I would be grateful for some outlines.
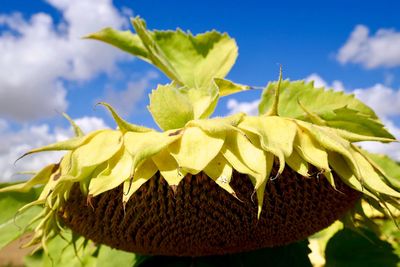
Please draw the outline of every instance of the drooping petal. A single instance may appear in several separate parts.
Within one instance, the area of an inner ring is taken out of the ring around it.
[[[374,168],[362,154],[358,152],[353,150],[351,152],[359,167],[361,172],[361,176],[363,180],[365,187],[371,191],[375,191],[384,194],[398,198],[400,198],[400,193],[387,185],[382,179],[382,178],[379,174]]]
[[[296,150],[293,150],[292,154],[288,157],[286,158],[286,162],[289,167],[301,175],[305,177],[309,177],[310,176],[309,171],[309,165],[307,161],[302,157],[300,155]]]
[[[0,189],[0,192],[8,192],[12,191],[21,192],[27,192],[35,186],[40,184],[44,184],[48,182],[51,176],[58,168],[58,164],[51,164],[45,167],[32,177],[31,179],[24,183],[21,183],[5,187]]]
[[[153,160],[149,159],[148,159],[139,166],[134,174],[133,178],[125,181],[123,187],[123,200],[122,198],[123,203],[127,203],[128,201],[135,192],[145,183],[155,175],[158,170],[157,166],[154,164]]]
[[[174,158],[169,152],[169,151],[165,149],[159,153],[152,157],[153,160],[158,169],[163,177],[167,182],[170,186],[177,186],[182,179],[183,179],[186,174],[185,170],[179,167],[177,162]]]
[[[93,196],[93,197],[110,190],[115,188],[121,184],[131,176],[132,172],[132,157],[126,150],[122,150],[122,151],[116,154],[113,158],[109,160],[108,168],[104,171],[90,180],[89,189],[89,194]]]
[[[309,133],[299,128],[298,133],[295,139],[294,144],[294,149],[298,152],[300,156],[312,165],[323,171],[330,171],[328,160],[328,156],[326,150],[312,137],[311,137]]]
[[[208,164],[219,152],[224,144],[225,136],[225,132],[219,133],[212,136],[208,134],[199,128],[195,127],[189,127],[184,130],[182,137],[176,142],[170,145],[168,149],[177,162],[179,167],[192,174],[196,174],[203,170]]]
[[[28,155],[35,153],[49,151],[73,150],[89,142],[92,138],[107,130],[99,130],[90,133],[84,136],[79,137],[75,137],[65,141],[62,141],[52,144],[31,150],[27,152],[18,159],[16,160],[18,160]]]
[[[124,138],[124,144],[128,152],[132,155],[133,159],[133,163],[132,163],[134,171],[140,164],[158,153],[177,140],[181,137],[180,131],[168,131],[163,133],[157,132],[149,132],[145,133],[129,132],[125,133]]]
[[[263,175],[257,175],[253,177],[257,182],[256,181],[255,189],[257,196],[258,207],[258,211],[257,215],[259,219],[261,214],[264,198],[264,194],[266,185],[268,181],[272,170],[274,159],[274,155],[270,153],[266,153],[266,173]]]
[[[225,140],[223,148],[221,151],[224,156],[228,161],[238,172],[251,175],[261,174],[265,173],[266,160],[264,151],[252,143],[247,136],[235,131],[228,134]]]
[[[282,174],[285,164],[285,158],[291,155],[293,148],[293,143],[296,133],[297,126],[292,120],[283,118],[276,116],[265,116],[261,117],[247,117],[239,124],[239,128],[253,133],[260,137],[260,143],[262,148],[278,157],[280,164],[278,172]]]
[[[232,167],[227,161],[222,154],[218,154],[205,168],[204,170],[205,174],[215,181],[218,185],[229,193],[235,196],[235,192],[234,191],[229,184],[230,183],[233,171]]]
[[[76,162],[80,167],[84,167],[95,166],[109,159],[113,156],[120,150],[122,143],[122,134],[120,131],[110,130],[105,130],[95,135],[90,141],[73,151],[73,158],[75,158]]]

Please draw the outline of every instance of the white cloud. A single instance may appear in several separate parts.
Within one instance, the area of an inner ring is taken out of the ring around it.
[[[37,13],[28,19],[23,18],[20,13],[8,14],[0,14],[0,24],[6,28],[0,34],[0,115],[6,118],[19,121],[27,121],[33,119],[49,117],[56,115],[56,111],[66,111],[68,104],[66,97],[67,92],[63,84],[63,80],[72,81],[84,81],[92,78],[100,72],[111,72],[115,67],[115,63],[125,57],[122,53],[106,45],[91,40],[81,40],[82,36],[108,26],[119,28],[125,26],[127,22],[121,12],[114,7],[111,0],[48,0],[48,3],[58,10],[62,16],[61,23],[55,23],[53,19],[49,14]]]
[[[0,131],[0,181],[9,181],[25,177],[16,176],[15,173],[23,171],[36,171],[50,163],[57,162],[63,154],[63,152],[47,152],[31,155],[24,158],[19,161],[14,165],[15,160],[30,149],[40,147],[52,143],[64,140],[73,136],[73,131],[71,127],[63,128],[55,127],[57,128],[52,129],[46,124],[39,125],[27,126],[17,131],[15,131],[6,126]],[[90,132],[94,130],[108,128],[108,127],[101,118],[93,117],[83,117],[74,120],[82,129],[86,133]]]
[[[153,81],[159,77],[156,72],[152,71],[148,72],[142,77],[139,80],[127,83],[126,89],[122,90],[116,90],[111,88],[107,88],[105,94],[99,101],[103,101],[108,103],[115,107],[120,115],[126,116],[130,114],[133,110],[138,102],[142,100],[146,90],[155,89],[150,87]]]
[[[384,154],[388,155],[395,160],[400,162],[400,144],[398,143],[388,143],[368,142],[363,142],[359,144],[365,149],[371,152],[375,153]],[[385,119],[383,119],[383,122],[389,131],[391,133],[395,136],[397,140],[400,140],[400,127],[396,126],[392,121]]]
[[[335,80],[330,84],[329,84],[317,74],[316,73],[312,73],[312,74],[306,77],[304,81],[309,82],[314,81],[314,87],[321,88],[319,87],[323,87],[329,89],[331,88],[335,90],[336,91],[344,91],[344,86],[342,82],[337,80]]]
[[[368,88],[362,89],[355,89],[353,92],[356,96],[358,98],[368,105],[368,106],[372,107],[379,117],[384,118],[389,117],[396,116],[400,115],[400,90],[395,90],[391,88],[385,86],[381,84],[376,84],[373,86]]]
[[[369,29],[363,25],[357,25],[346,42],[340,49],[337,55],[337,60],[343,64],[348,63],[357,63],[362,65],[367,68],[386,67],[393,67],[400,66],[400,33],[392,29],[380,29],[373,35],[369,36]]]
[[[228,111],[229,109],[229,114],[234,114],[239,112],[243,112],[249,115],[257,115],[258,113],[258,108],[259,100],[257,100],[250,102],[240,102],[233,98],[232,98],[228,100],[227,105]]]

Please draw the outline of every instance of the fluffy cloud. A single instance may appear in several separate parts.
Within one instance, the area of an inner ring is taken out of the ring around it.
[[[396,90],[385,86],[381,84],[377,84],[371,87],[362,89],[362,88],[355,89],[351,91],[346,91],[349,93],[354,93],[356,97],[361,100],[369,106],[376,112],[390,132],[400,141],[400,127],[394,123],[393,118],[400,116],[400,90]],[[386,144],[375,142],[363,142],[359,144],[364,148],[372,152],[386,154],[390,156],[395,160],[400,161],[400,143],[394,143]],[[258,111],[258,105],[259,101],[247,102],[240,102],[233,98],[227,101],[227,107],[230,113],[244,112],[251,115],[256,115]],[[330,84],[317,74],[314,73],[308,76],[305,80],[310,81],[314,81],[315,87],[321,87],[332,88],[336,90],[344,91],[344,87],[343,83],[339,81],[335,81]]]
[[[398,143],[389,143],[367,142],[362,142],[361,145],[363,148],[371,152],[388,155],[395,160],[399,162],[400,162],[400,144]],[[389,131],[391,133],[395,136],[397,140],[400,140],[400,127],[396,126],[392,121],[385,119],[383,119],[383,122]]]
[[[61,23],[55,23],[50,14],[38,13],[26,20],[20,13],[8,14],[0,14],[0,24],[4,29],[0,34],[0,78],[0,116],[21,122],[39,118],[54,116],[56,111],[63,111],[67,109],[66,90],[62,81],[85,81],[102,72],[111,72],[115,67],[116,61],[126,58],[123,54],[112,48],[96,42],[80,40],[82,36],[106,26],[121,28],[127,24],[122,12],[114,7],[111,0],[48,0],[48,3],[60,12],[62,16]]]
[[[356,96],[358,98],[368,105],[372,107],[377,114],[382,118],[396,116],[400,115],[400,90],[395,90],[391,88],[385,86],[381,84],[377,84],[369,88],[363,89],[355,89],[353,92]]]
[[[227,107],[229,111],[229,114],[235,114],[233,113],[243,112],[249,115],[256,115],[258,114],[258,110],[259,100],[257,100],[250,102],[240,102],[235,99],[231,98],[232,99],[229,99],[227,103]]]
[[[8,181],[15,180],[19,178],[25,178],[22,176],[16,176],[16,173],[24,171],[36,171],[50,163],[58,161],[63,153],[61,152],[49,152],[32,155],[20,160],[14,165],[15,160],[30,149],[40,147],[52,143],[64,140],[73,136],[73,131],[71,127],[65,128],[61,128],[57,127],[52,130],[48,124],[46,124],[27,126],[17,131],[13,131],[6,123],[2,124],[0,119],[0,181]],[[86,133],[99,129],[109,128],[108,127],[101,118],[93,117],[83,117],[81,118],[75,119],[76,124]]]
[[[358,25],[354,29],[346,43],[341,47],[337,55],[337,60],[343,64],[348,63],[357,63],[362,65],[367,68],[386,67],[393,67],[400,66],[400,33],[392,29],[380,29],[372,36],[369,35],[369,29],[363,25]]]
[[[317,74],[316,73],[312,73],[312,74],[305,78],[305,81],[309,82],[313,81],[314,82],[314,86],[318,88],[322,87],[327,88],[331,88],[337,91],[344,91],[344,86],[342,82],[337,80],[335,80],[330,84],[329,84]]]
[[[120,115],[127,116],[131,114],[137,103],[142,100],[146,90],[151,89],[152,82],[159,77],[156,72],[150,71],[143,76],[139,79],[135,81],[128,82],[126,88],[123,90],[115,90],[111,88],[107,88],[103,97],[98,100],[103,101],[108,103],[117,109]]]

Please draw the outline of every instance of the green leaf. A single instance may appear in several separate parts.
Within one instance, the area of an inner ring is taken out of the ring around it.
[[[98,32],[90,34],[83,38],[98,40],[107,43],[116,47],[122,50],[140,58],[143,60],[150,62],[148,58],[148,53],[145,47],[137,34],[133,34],[129,31],[120,31],[110,28],[104,28]]]
[[[326,125],[353,132],[359,134],[379,137],[394,138],[384,127],[377,117],[373,110],[352,95],[332,90],[326,90],[323,88],[315,88],[312,82],[307,84],[303,81],[292,81],[286,80],[281,82],[280,89],[280,103],[278,111],[279,115],[298,119],[308,121],[312,120],[309,115],[312,114],[319,117],[326,122]],[[277,85],[277,82],[271,82],[263,92],[259,107],[260,115],[269,111],[274,99],[274,89]],[[303,109],[302,106],[306,107],[310,114],[307,114]]]
[[[137,34],[130,33],[129,31],[119,31],[109,28],[104,29],[96,33],[91,34],[85,37],[102,41],[117,47],[142,59],[153,64],[166,74],[168,77],[182,85],[185,85],[191,88],[208,88],[211,84],[213,78],[224,78],[233,65],[237,57],[237,47],[235,41],[226,34],[222,34],[216,31],[212,31],[200,34],[194,36],[179,29],[175,31],[151,31],[147,30],[145,21],[138,17],[131,20]]]
[[[175,31],[147,31],[145,21],[139,18],[132,19],[132,23],[142,42],[147,49],[150,60],[173,80],[192,88],[206,88],[210,86],[213,78],[224,78],[235,62],[237,55],[237,47],[235,41],[226,34],[222,34],[215,31],[205,33],[194,36],[190,33],[186,33],[179,29]]]
[[[172,83],[168,85],[159,85],[156,90],[153,90],[150,96],[150,104],[148,108],[157,124],[161,129],[165,130],[182,128],[186,123],[194,118],[194,112],[192,104],[189,98],[186,94],[181,93]]]
[[[132,265],[134,264],[139,261],[139,260],[141,256],[131,253],[115,249],[113,249],[107,246],[103,245],[100,248],[99,253],[97,257],[97,265],[95,266],[100,266],[106,263],[108,267],[133,266]]]
[[[390,138],[394,138],[384,127],[380,121],[376,119],[371,119],[371,115],[364,114],[356,110],[347,107],[343,107],[332,111],[329,113],[321,114],[321,118],[326,121],[328,126],[335,128],[344,129],[348,131],[368,136],[374,136]]]
[[[72,240],[72,235],[70,231],[66,232],[63,232],[64,240],[59,234],[47,244],[48,249],[47,253],[41,250],[40,250],[30,257],[42,259],[40,264],[35,266],[40,267],[50,267],[54,266],[61,267],[96,267],[96,259],[94,255],[97,249],[97,248],[92,242],[88,242],[85,247],[85,240],[81,237],[76,240],[75,246],[68,240]],[[28,263],[31,259],[28,259]]]
[[[381,240],[372,232],[365,230],[363,232],[363,236],[357,233],[347,229],[345,229],[336,233],[328,242],[325,253],[326,259],[326,267],[340,267],[342,266],[363,267],[367,266],[372,267],[379,267],[383,266],[388,267],[396,267],[400,260],[398,256],[394,254],[393,247],[387,242]]]
[[[17,215],[17,211],[22,207],[31,202],[36,200],[38,197],[42,188],[36,188],[26,192],[22,193],[16,192],[4,192],[0,193],[0,208],[1,212],[0,221],[0,249],[20,236],[26,231],[24,230],[30,230],[25,228],[31,220],[39,214],[42,208],[37,206],[33,207],[22,213],[18,214]],[[7,186],[10,184],[1,184],[0,187],[2,188]]]
[[[213,83],[210,87],[198,89],[185,87],[179,88],[179,90],[181,93],[186,95],[190,102],[193,108],[193,115],[195,119],[201,119],[208,118],[214,111],[217,104],[219,98],[218,93],[218,88]],[[169,101],[175,101],[173,98]]]
[[[42,250],[37,251],[35,254],[26,257],[25,262],[27,267],[51,267],[55,266],[66,267],[86,267],[105,266],[110,267],[127,266],[131,266],[137,262],[139,262],[140,256],[120,250],[113,249],[104,245],[97,245],[91,241],[86,240],[82,237],[76,237],[75,244],[71,243],[73,238],[70,231],[63,231],[63,238],[59,236],[51,240],[48,244],[48,250],[47,254]]]

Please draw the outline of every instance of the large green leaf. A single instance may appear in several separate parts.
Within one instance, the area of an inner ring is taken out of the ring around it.
[[[377,117],[373,110],[352,95],[337,91],[314,87],[313,82],[307,83],[303,81],[292,81],[286,80],[281,82],[280,89],[280,98],[278,111],[279,115],[303,120],[310,121],[318,117],[328,126],[337,128],[364,135],[390,138],[394,138],[384,127]],[[278,82],[271,82],[263,92],[258,111],[262,114],[266,113],[270,109],[274,99],[274,91]]]
[[[348,229],[344,229],[336,233],[330,240],[327,245],[325,253],[326,259],[326,267],[343,267],[341,266],[364,267],[366,266],[371,267],[396,267],[400,260],[398,256],[394,253],[393,248],[390,243],[380,240],[373,232],[367,231],[363,231],[364,236]]]
[[[22,213],[18,214],[17,213],[18,210],[25,205],[37,199],[39,195],[41,190],[36,188],[25,193],[11,192],[4,192],[0,193],[0,209],[1,213],[0,220],[0,248],[5,246],[22,235],[25,231],[30,230],[25,228],[32,219],[40,213],[42,207],[35,206]],[[8,184],[0,184],[0,188],[10,185]]]
[[[131,20],[137,34],[130,33],[129,31],[119,31],[107,28],[95,33],[86,36],[87,38],[99,40],[115,46],[140,58],[152,63],[167,75],[171,79],[181,84],[193,88],[209,88],[213,78],[224,78],[232,67],[237,57],[237,47],[235,41],[226,34],[222,34],[216,31],[212,31],[193,36],[190,32],[184,32],[178,28],[176,31],[147,31],[145,21],[139,18]]]
[[[25,263],[26,267],[51,267],[55,266],[62,267],[86,267],[105,266],[109,267],[128,266],[132,266],[141,257],[134,254],[114,249],[104,245],[97,245],[90,241],[86,240],[82,237],[75,238],[75,246],[69,241],[72,239],[72,235],[70,231],[63,232],[64,239],[59,236],[51,240],[48,244],[48,255],[41,249],[34,254],[25,258]]]

